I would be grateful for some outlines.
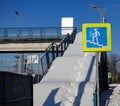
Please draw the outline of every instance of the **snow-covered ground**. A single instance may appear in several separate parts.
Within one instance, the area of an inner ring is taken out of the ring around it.
[[[93,106],[93,94],[95,87],[96,80],[95,75],[96,77],[95,57],[95,53],[90,52],[92,53],[85,52],[85,54],[82,50],[82,34],[81,32],[76,35],[76,37],[74,43],[69,45],[68,49],[67,49],[62,57],[59,57],[54,60],[48,72],[41,81],[41,82],[34,85],[34,106]]]
[[[120,84],[110,84],[109,86],[109,90],[104,91],[101,96],[101,106],[120,106]]]

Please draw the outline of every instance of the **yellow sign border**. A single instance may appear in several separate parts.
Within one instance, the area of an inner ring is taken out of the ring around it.
[[[111,51],[112,50],[111,43],[112,43],[111,40],[111,24],[109,23],[85,23],[83,24],[82,25],[82,41],[83,47],[83,51],[89,51],[93,52],[92,51],[94,52],[97,51],[95,52],[100,51]],[[104,48],[87,48],[86,43],[86,28],[88,27],[106,27],[107,29],[107,41],[108,45],[107,43],[108,47]]]

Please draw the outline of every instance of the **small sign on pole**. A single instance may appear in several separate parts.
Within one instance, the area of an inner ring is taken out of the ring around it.
[[[83,51],[92,51],[94,52],[97,51],[95,52],[100,51],[98,52],[103,51],[111,51],[112,47],[111,49],[111,27],[110,23],[86,23],[82,25],[82,35],[83,47]]]
[[[112,78],[111,72],[108,72],[108,78]]]

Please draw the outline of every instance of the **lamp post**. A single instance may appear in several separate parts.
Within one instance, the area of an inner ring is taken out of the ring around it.
[[[99,52],[96,52],[96,80],[97,84],[96,82],[97,90],[97,106],[100,106],[100,89],[99,86],[100,88],[99,81],[99,69],[98,71],[99,64],[98,66],[99,58]],[[104,22],[103,13],[103,9],[99,6],[91,4],[89,6],[92,8],[94,8],[98,10],[99,10],[100,14],[100,23]]]
[[[107,69],[107,53],[105,52],[101,52],[101,56],[104,57],[101,61],[105,66],[103,67],[105,68],[103,73],[104,73],[105,76],[104,77],[103,76],[104,80],[105,85],[101,87],[107,90],[109,87],[107,77],[108,70]],[[99,52],[96,52],[96,72],[97,80],[96,78],[97,82],[97,98],[98,96],[97,101],[97,106],[101,105],[100,104],[100,101],[99,96],[100,98],[99,93],[99,71],[97,67],[98,67],[99,56]],[[100,11],[100,22],[106,23],[104,22],[106,22],[106,9],[102,9],[101,7],[96,5],[90,4],[89,6],[96,9]]]

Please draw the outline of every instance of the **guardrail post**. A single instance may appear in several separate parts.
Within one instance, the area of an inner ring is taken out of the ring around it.
[[[66,49],[66,38],[64,41],[64,52]]]
[[[55,53],[54,47],[54,43],[52,46],[52,60],[56,59],[55,58],[55,54],[54,51]]]
[[[68,35],[67,39],[68,39],[67,43],[69,46],[70,42],[70,35],[68,33],[67,37]]]
[[[63,54],[63,41],[61,44],[61,57]]]
[[[58,47],[57,45],[56,48],[56,57],[60,56],[57,54],[59,54]]]
[[[48,69],[50,65],[49,60],[49,52],[47,52],[46,55],[47,65],[47,67]]]
[[[44,76],[44,71],[42,59],[41,60],[41,67],[42,73]]]

